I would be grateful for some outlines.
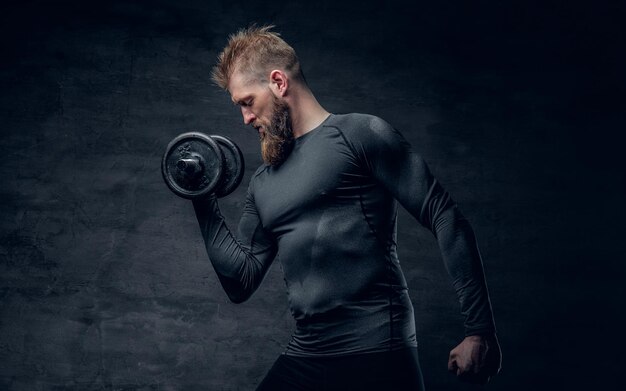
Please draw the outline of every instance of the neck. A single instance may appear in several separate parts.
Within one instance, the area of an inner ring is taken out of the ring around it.
[[[290,113],[294,135],[295,139],[305,134],[314,129],[318,126],[327,118],[330,113],[325,110],[318,102],[310,90],[304,87],[301,87],[292,92],[289,101]]]

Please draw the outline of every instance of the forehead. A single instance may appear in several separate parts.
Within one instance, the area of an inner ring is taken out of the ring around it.
[[[260,83],[255,80],[248,75],[245,75],[239,72],[234,72],[231,76],[229,81],[228,88],[232,100],[236,103],[249,97],[252,95],[260,93],[263,89]]]

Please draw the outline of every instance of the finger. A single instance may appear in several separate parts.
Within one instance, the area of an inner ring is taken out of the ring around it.
[[[469,371],[471,372],[475,375],[485,372],[485,364],[484,360],[479,360],[481,361],[472,361],[471,366],[470,364]]]
[[[451,372],[453,372],[457,370],[458,369],[458,365],[457,364],[456,359],[455,359],[451,357],[448,362],[448,370]]]

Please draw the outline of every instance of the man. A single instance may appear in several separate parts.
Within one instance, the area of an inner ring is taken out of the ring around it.
[[[244,29],[231,36],[213,71],[214,81],[231,94],[233,102],[240,106],[244,121],[259,132],[264,163],[251,178],[238,234],[234,236],[226,226],[214,196],[193,202],[210,260],[229,298],[236,303],[246,300],[258,287],[275,256],[279,253],[287,287],[290,309],[296,321],[296,330],[286,349],[260,384],[258,390],[422,390],[424,386],[418,361],[413,310],[396,252],[396,200],[435,235],[461,304],[461,311],[465,318],[465,338],[450,354],[449,369],[466,381],[485,384],[500,369],[500,353],[480,256],[471,227],[448,194],[430,173],[425,163],[401,135],[382,119],[366,114],[330,114],[317,101],[307,85],[294,50],[268,26]]]

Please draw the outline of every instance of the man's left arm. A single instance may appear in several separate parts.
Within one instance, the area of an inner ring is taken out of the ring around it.
[[[465,339],[450,353],[449,370],[456,372],[461,379],[477,383],[485,383],[491,375],[498,373],[501,359],[500,348],[495,334],[496,330],[480,255],[473,230],[471,226],[449,194],[433,176],[421,156],[415,152],[403,136],[383,120],[373,117],[369,129],[363,131],[356,139],[356,149],[372,173],[417,220],[431,231],[436,238],[447,270],[452,279],[453,285],[459,300],[464,321]]]

